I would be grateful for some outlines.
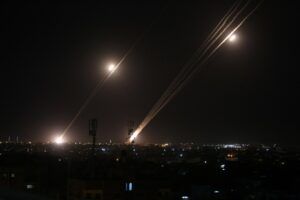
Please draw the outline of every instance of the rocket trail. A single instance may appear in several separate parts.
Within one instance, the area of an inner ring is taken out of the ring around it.
[[[241,9],[233,16],[234,12],[239,8],[240,2],[236,2],[225,15],[214,29],[209,35],[205,42],[201,46],[197,52],[201,53],[197,58],[197,53],[189,61],[180,72],[155,104],[151,109],[132,135],[129,139],[129,142],[132,142],[159,112],[174,98],[193,77],[196,73],[203,69],[203,67],[209,59],[233,34],[257,9],[263,2],[262,0],[234,27],[226,37],[224,37],[224,34],[236,20],[239,15],[246,9],[250,2],[251,1],[247,1]],[[220,37],[225,38],[219,42],[214,48],[211,47],[217,42]],[[227,24],[227,22],[230,17],[233,18]],[[205,50],[202,46],[206,46]],[[210,48],[212,50],[209,52]]]
[[[132,52],[139,43],[152,28],[158,21],[158,20],[162,15],[166,9],[168,5],[167,3],[164,8],[163,8],[158,16],[154,17],[154,18],[143,33],[138,37],[127,51],[125,54],[116,65],[115,64],[114,70],[108,72],[103,79],[99,81],[95,88],[94,88],[90,94],[79,109],[75,115],[67,126],[64,130],[62,134],[61,133],[61,138],[63,138],[72,126],[83,111],[88,105],[93,98],[104,85],[107,80],[112,76],[113,72],[117,70],[120,66]]]

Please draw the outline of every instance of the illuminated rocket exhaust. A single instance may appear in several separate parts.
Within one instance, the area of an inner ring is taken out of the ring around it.
[[[140,131],[136,130],[130,137],[129,139],[129,143],[135,142],[134,141],[141,131],[140,129]]]
[[[142,122],[133,133],[130,137],[129,139],[129,143],[133,143],[134,141],[141,132],[151,120],[154,116],[153,115],[151,116],[146,116],[146,117]]]
[[[133,134],[134,135],[131,135],[129,139],[129,143],[132,143],[138,135],[139,133],[135,131]]]

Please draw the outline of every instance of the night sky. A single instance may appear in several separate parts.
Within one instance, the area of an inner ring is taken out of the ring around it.
[[[201,44],[209,33],[233,3],[234,1],[216,1],[138,1],[82,1],[78,3],[71,1],[61,1],[57,3],[50,1],[8,1],[1,6],[1,45],[2,49],[1,68],[1,107],[0,140],[18,136],[21,140],[46,141],[63,131],[99,80],[105,76],[107,64],[111,62],[117,63],[139,36],[144,33],[146,34],[116,72],[106,83],[75,123],[66,136],[69,141],[88,141],[88,120],[96,117],[99,121],[98,141],[125,142],[128,120],[140,122],[192,54]],[[296,2],[286,1],[265,1],[262,5],[237,32],[238,40],[235,44],[226,43],[210,60],[206,70],[195,77],[157,116],[144,130],[136,141],[142,143],[171,142],[230,143],[268,143],[299,144],[299,72],[297,44],[299,40]],[[155,22],[151,29],[145,33],[152,22]]]

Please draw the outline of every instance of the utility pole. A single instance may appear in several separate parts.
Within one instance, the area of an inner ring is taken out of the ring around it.
[[[89,120],[89,135],[92,136],[92,155],[95,156],[95,146],[96,140],[97,124],[97,119],[91,119],[93,120]]]

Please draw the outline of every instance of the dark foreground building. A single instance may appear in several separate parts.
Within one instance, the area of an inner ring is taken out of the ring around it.
[[[169,145],[132,146],[120,145],[97,145],[94,157],[91,153],[91,146],[74,144],[59,146],[48,144],[2,144],[0,151],[0,196],[4,199],[30,199],[85,200],[89,199],[100,200],[143,199],[149,200],[194,199],[238,199],[277,200],[286,199],[293,200],[300,199],[300,156],[299,149],[293,148],[286,149],[275,147],[240,145],[212,145],[208,146],[191,144]],[[13,194],[17,197],[9,198]]]

